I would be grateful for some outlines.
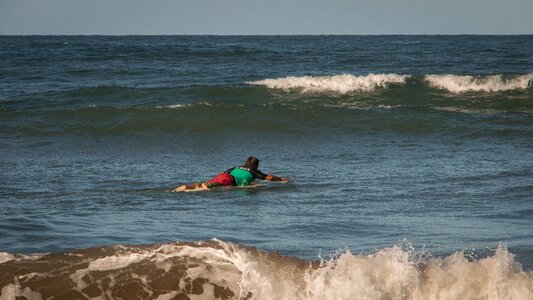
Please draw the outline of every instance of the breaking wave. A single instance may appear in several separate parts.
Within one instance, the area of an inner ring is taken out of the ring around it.
[[[333,92],[343,94],[358,91],[366,92],[373,91],[379,88],[385,89],[391,85],[400,85],[405,84],[408,79],[413,78],[417,81],[421,80],[426,83],[431,87],[447,91],[453,93],[476,92],[498,92],[516,90],[522,90],[530,88],[533,82],[533,73],[522,75],[464,75],[444,74],[438,75],[434,74],[430,75],[425,75],[420,78],[410,75],[388,74],[371,74],[364,76],[356,76],[348,74],[329,76],[304,76],[300,77],[290,76],[288,77],[247,82],[247,84],[256,85],[261,85],[271,89],[279,89],[287,91],[294,90],[298,90],[306,93]]]
[[[248,84],[257,85],[262,85],[274,89],[290,90],[297,89],[306,92],[328,92],[347,93],[357,91],[372,91],[378,88],[386,88],[392,84],[403,84],[411,76],[406,75],[390,74],[371,74],[364,76],[356,76],[347,74],[342,75],[326,76],[307,76],[297,77],[291,76],[283,78],[271,79],[266,79],[257,81],[247,82]]]
[[[68,253],[46,255],[33,260],[25,258],[7,260],[0,264],[1,299],[12,299],[23,296],[29,299],[44,299],[60,295],[65,298],[154,299],[387,299],[533,299],[533,272],[525,272],[504,245],[499,245],[492,255],[477,260],[460,251],[445,257],[433,257],[427,253],[416,252],[408,245],[397,245],[368,254],[354,254],[347,250],[327,260],[308,261],[225,242],[214,239],[206,242],[190,243],[173,243],[131,247],[119,246],[89,249]]]
[[[423,78],[428,82],[430,86],[448,91],[453,93],[474,92],[497,92],[521,89],[526,89],[531,86],[533,79],[533,73],[528,74],[511,76],[497,75],[474,76],[466,75],[454,75],[450,74],[436,75],[427,75]]]

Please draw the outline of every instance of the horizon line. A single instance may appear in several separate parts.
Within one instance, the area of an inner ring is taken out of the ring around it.
[[[46,34],[39,33],[35,34],[0,34],[1,37],[8,36],[118,36],[189,36],[240,36],[244,37],[249,36],[520,36],[533,35],[533,33],[430,33],[432,34],[424,33],[391,33],[369,34]]]

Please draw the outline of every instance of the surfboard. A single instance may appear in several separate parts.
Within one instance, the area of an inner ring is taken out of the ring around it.
[[[185,190],[179,192],[185,192],[189,193],[193,192],[193,193],[197,192],[208,191],[222,191],[236,189],[252,189],[262,187],[266,187],[270,185],[264,184],[250,184],[252,185],[242,186],[235,186],[217,187],[213,188],[206,190],[207,189],[198,188]]]

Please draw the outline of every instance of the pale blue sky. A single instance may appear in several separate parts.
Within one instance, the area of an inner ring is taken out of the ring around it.
[[[533,0],[328,0],[122,0],[0,0],[0,34],[207,34],[533,34]]]

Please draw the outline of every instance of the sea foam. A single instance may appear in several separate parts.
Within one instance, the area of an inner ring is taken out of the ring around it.
[[[224,243],[227,257],[242,273],[240,284],[242,297],[250,293],[257,299],[474,299],[533,299],[533,274],[523,272],[521,265],[514,260],[514,256],[502,245],[498,246],[494,254],[486,258],[471,261],[460,251],[443,258],[424,257],[412,249],[407,250],[398,245],[380,250],[372,254],[356,254],[346,251],[339,256],[323,262],[316,268],[308,266],[304,271],[301,265],[297,267],[286,258],[265,260],[263,256],[256,256]]]
[[[10,261],[14,260],[19,261],[24,260],[29,261],[33,261],[37,260],[50,253],[37,253],[30,255],[18,254],[14,255],[9,253],[4,252],[0,252],[0,264]]]
[[[195,243],[173,243],[143,247],[95,249],[79,253],[56,254],[42,257],[40,262],[24,261],[10,261],[8,266],[0,264],[1,299],[13,299],[19,295],[31,299],[46,299],[69,292],[73,298],[116,298],[131,299],[137,297],[155,299],[189,298],[194,299],[300,299],[304,300],[327,299],[533,299],[533,272],[525,272],[504,245],[500,245],[487,257],[476,259],[461,252],[456,252],[444,257],[434,257],[429,253],[416,251],[408,245],[400,244],[385,248],[366,254],[354,254],[346,250],[326,260],[308,261],[275,253],[266,253],[253,248],[215,240]],[[52,287],[48,287],[50,283],[60,282]]]
[[[531,86],[533,79],[533,73],[528,74],[511,76],[497,75],[481,75],[477,76],[444,74],[440,75],[427,75],[423,78],[430,86],[448,91],[453,93],[474,92],[493,92],[506,91],[520,89],[526,89]]]
[[[307,76],[297,77],[291,76],[283,78],[271,79],[265,79],[257,81],[247,82],[249,84],[258,85],[262,85],[272,89],[293,90],[300,90],[304,92],[326,92],[347,93],[357,91],[372,91],[378,88],[386,88],[392,84],[404,84],[410,75],[386,74],[369,74],[365,76],[356,76],[347,74],[342,75],[326,76]]]
[[[0,264],[5,262],[10,261],[15,259],[15,256],[11,254],[4,252],[0,252]]]

